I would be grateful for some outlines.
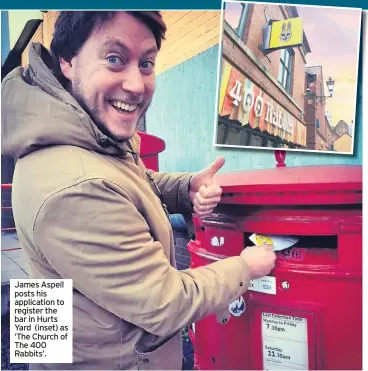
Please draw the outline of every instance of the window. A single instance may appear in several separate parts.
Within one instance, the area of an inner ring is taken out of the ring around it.
[[[233,145],[239,145],[240,143],[240,129],[233,127],[231,127],[229,131],[229,133],[227,139],[226,144]]]
[[[248,3],[226,2],[224,4],[224,17],[225,21],[229,24],[238,35],[238,36],[242,37],[244,32],[246,17],[247,17]]]
[[[287,49],[281,49],[280,66],[279,71],[278,80],[281,84],[286,90],[286,91],[290,93],[291,83],[292,62],[292,58],[293,56],[291,50]]]
[[[247,146],[248,145],[249,137],[249,131],[245,129],[241,129],[241,133],[240,144],[241,145]]]
[[[262,137],[258,136],[254,134],[251,137],[250,144],[249,144],[250,146],[261,147],[262,145]]]
[[[218,125],[217,142],[219,144],[224,144],[226,141],[226,137],[228,130],[228,126],[224,123],[219,123]]]

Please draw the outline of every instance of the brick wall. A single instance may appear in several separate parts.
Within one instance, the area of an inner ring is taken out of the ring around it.
[[[263,41],[262,28],[266,22],[266,18],[264,12],[266,10],[269,16],[277,19],[281,19],[285,18],[280,6],[274,5],[258,4],[251,8],[248,14],[248,21],[243,38],[246,45],[255,58],[255,61],[247,55],[230,33],[224,32],[223,41],[223,54],[226,60],[239,69],[250,78],[263,90],[269,94],[289,112],[299,119],[302,111],[304,111],[304,90],[305,82],[304,61],[300,48],[294,48],[295,54],[293,60],[293,77],[291,83],[291,95],[297,105],[290,100],[287,92],[283,89],[279,83],[272,81],[264,72],[265,70],[277,80],[280,63],[281,51],[274,51],[266,56],[259,48]]]
[[[328,95],[328,91],[325,91],[324,86],[324,82],[322,68],[321,66],[312,67],[306,70],[316,76],[316,81],[311,82],[309,86],[310,92],[305,97],[305,109],[306,113],[305,120],[309,129],[307,141],[309,149],[322,150],[327,150],[331,149],[334,133],[326,117],[326,99],[316,97],[323,97]],[[316,127],[316,122],[318,119],[320,124],[319,128]],[[316,133],[312,133],[314,129]]]
[[[305,62],[303,58],[301,53],[300,48],[294,48],[295,54],[295,58],[293,58],[293,62],[292,69],[294,72],[292,76],[292,80],[291,84],[292,88],[292,95],[297,104],[304,109],[304,104],[305,82]]]
[[[59,13],[58,11],[49,11],[46,13],[44,13],[44,17],[43,21],[39,26],[29,43],[22,54],[22,66],[26,66],[28,63],[28,50],[31,43],[39,42],[47,48],[49,49],[54,29],[54,25],[57,17]]]
[[[158,56],[156,66],[156,73],[157,75],[197,55],[215,45],[219,43],[219,38],[221,14],[220,11],[163,11],[162,15],[167,27],[166,40],[162,43],[162,48]]]
[[[332,129],[325,116],[326,112],[326,101],[324,98],[321,102],[319,99],[315,99],[314,95],[323,97],[329,94],[324,90],[324,83],[322,70],[316,75],[317,81],[311,84],[311,94],[307,96],[305,100],[306,110],[306,121],[310,127],[314,126],[316,131],[315,140],[312,133],[312,129],[310,129],[310,137],[309,135],[310,145],[311,145],[313,140],[315,145],[308,148],[319,150],[327,150],[331,149],[334,134]],[[319,128],[315,128],[316,120],[319,120],[320,126]],[[313,100],[313,104],[307,103]],[[314,108],[314,112],[312,112],[312,105]],[[322,148],[321,145],[322,141],[323,143]]]
[[[279,86],[269,79],[259,67],[260,64],[254,63],[252,59],[244,53],[244,52],[234,40],[225,32],[223,40],[223,54],[225,59],[235,67],[241,71],[252,80],[264,91],[268,93],[272,97],[289,112],[299,119],[300,117],[301,109],[297,108],[287,97],[284,91]]]
[[[322,97],[322,101],[319,100],[316,104],[316,120],[319,119],[320,126],[317,130],[317,133],[320,139],[318,141],[315,148],[317,151],[321,149],[325,151],[326,147],[327,136],[325,118],[325,107],[326,101]],[[322,69],[321,68],[321,72],[317,76],[317,82],[315,86],[317,96],[324,97],[326,94],[324,90],[323,84],[324,84]],[[322,145],[321,147],[321,143],[323,143]]]
[[[313,93],[312,93],[305,96],[305,120],[307,127],[307,148],[310,149],[315,149],[316,147],[316,108],[315,97]]]
[[[47,48],[49,49],[51,43],[52,37],[54,30],[54,26],[59,13],[58,11],[49,11],[45,14],[44,18],[43,27],[43,45]]]
[[[284,8],[282,5],[262,4],[252,4],[248,14],[248,18],[243,38],[244,43],[250,48],[260,62],[260,63],[276,80],[278,77],[280,62],[281,51],[279,50],[274,51],[265,56],[259,46],[263,44],[263,40],[262,27],[267,23],[266,14],[272,19],[277,20],[285,19],[288,17]],[[293,60],[292,70],[296,72],[293,76],[291,83],[291,95],[300,107],[303,108],[304,104],[304,67],[305,63],[301,47],[294,47],[293,50],[295,54]]]
[[[275,51],[266,56],[264,55],[263,51],[259,49],[259,46],[263,44],[262,28],[267,22],[265,10],[271,19],[281,19],[285,18],[281,11],[281,9],[278,5],[258,4],[252,4],[248,17],[247,27],[243,39],[245,43],[257,57],[264,67],[277,79],[279,69],[280,51]]]

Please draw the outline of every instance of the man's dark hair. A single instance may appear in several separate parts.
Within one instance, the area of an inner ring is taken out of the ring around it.
[[[116,15],[117,11],[61,11],[56,21],[53,38],[51,44],[51,51],[57,62],[61,57],[68,62],[77,54],[94,29],[101,26],[106,22],[110,20]],[[126,11],[146,25],[152,32],[155,38],[158,50],[160,49],[162,40],[165,39],[166,26],[159,11]]]

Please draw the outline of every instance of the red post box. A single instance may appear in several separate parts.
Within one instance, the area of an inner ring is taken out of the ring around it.
[[[269,276],[251,282],[249,290],[220,315],[211,315],[195,324],[195,350],[198,369],[240,369],[253,370],[296,369],[321,370],[362,369],[362,166],[309,166],[304,167],[279,167],[275,169],[238,172],[221,175],[218,180],[223,190],[222,199],[214,214],[204,219],[194,218],[196,237],[188,246],[191,257],[191,267],[203,266],[219,259],[240,254],[244,247],[252,245],[249,236],[254,233],[298,237],[298,242],[292,247],[277,253],[276,266]]]
[[[162,139],[152,135],[145,133],[141,132],[137,132],[141,139],[141,151],[140,155],[144,164],[147,168],[151,170],[158,171],[159,167],[158,155],[165,150],[165,143]]]

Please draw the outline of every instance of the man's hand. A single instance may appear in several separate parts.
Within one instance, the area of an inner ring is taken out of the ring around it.
[[[220,168],[224,165],[225,161],[224,157],[219,157],[208,167],[197,173],[192,177],[190,184],[189,196],[192,203],[194,205],[193,210],[198,216],[203,217],[210,215],[221,199],[222,189],[219,187],[214,179],[214,176]]]
[[[276,259],[276,255],[273,249],[273,245],[262,245],[256,246],[246,247],[241,253],[241,257],[245,260],[248,265],[250,269],[250,273],[251,279],[257,279],[268,275],[275,265]]]

